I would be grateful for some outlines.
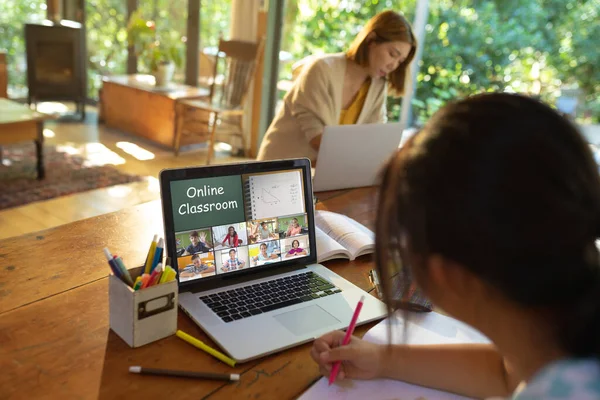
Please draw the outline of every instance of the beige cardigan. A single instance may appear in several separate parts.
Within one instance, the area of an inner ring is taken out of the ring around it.
[[[325,126],[338,124],[342,107],[342,95],[346,65],[347,61],[344,53],[322,56],[304,68],[294,84],[283,100],[283,104],[270,126],[262,142],[257,159],[265,160],[306,157],[313,161],[317,159],[317,152],[309,145],[312,139],[322,134]],[[385,102],[387,90],[387,82],[383,79],[374,79],[371,83],[362,109],[356,124],[379,123],[385,121],[386,109]]]

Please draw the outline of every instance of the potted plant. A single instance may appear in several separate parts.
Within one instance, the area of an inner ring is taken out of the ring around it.
[[[171,81],[176,67],[181,67],[183,56],[183,40],[177,32],[171,31],[158,31],[155,22],[142,17],[140,10],[136,10],[131,16],[127,26],[128,44],[133,47],[136,55],[150,71],[155,78],[155,86],[160,87],[167,86]]]

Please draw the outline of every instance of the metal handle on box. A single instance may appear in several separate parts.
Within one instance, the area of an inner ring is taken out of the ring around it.
[[[138,321],[143,319],[163,312],[175,308],[174,299],[175,293],[170,293],[165,295],[144,301],[139,303],[138,308]],[[167,298],[167,303],[165,306],[148,311],[146,309],[147,303],[161,299],[162,298]]]

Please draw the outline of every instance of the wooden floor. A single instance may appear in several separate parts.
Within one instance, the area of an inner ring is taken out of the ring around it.
[[[158,172],[165,168],[205,165],[207,150],[202,147],[185,151],[176,158],[171,151],[138,138],[97,124],[95,108],[89,108],[85,123],[64,121],[46,123],[45,129],[46,143],[61,146],[66,150],[78,153],[91,162],[103,164],[112,164],[121,171],[146,177],[144,181],[95,190],[30,204],[20,207],[0,211],[0,239],[19,235],[53,227],[78,220],[95,216],[153,200],[159,199]],[[233,157],[224,151],[218,152],[213,164],[218,163],[238,162],[246,159]]]

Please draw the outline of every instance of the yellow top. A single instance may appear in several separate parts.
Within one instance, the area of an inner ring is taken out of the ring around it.
[[[347,109],[342,109],[340,114],[339,123],[341,125],[355,124],[362,110],[369,88],[370,88],[371,80],[367,79],[363,84],[352,102]]]

